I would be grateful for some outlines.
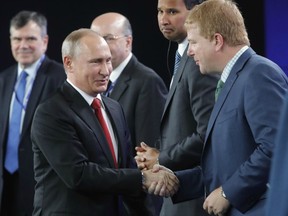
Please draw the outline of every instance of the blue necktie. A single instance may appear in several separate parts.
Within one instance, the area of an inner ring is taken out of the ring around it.
[[[175,75],[179,66],[181,58],[181,56],[178,51],[176,51],[175,56],[174,69],[172,78],[170,84],[170,88],[171,88],[173,81]]]
[[[5,166],[6,170],[12,174],[17,170],[19,166],[18,161],[18,148],[20,140],[20,131],[21,119],[22,109],[24,109],[23,101],[25,93],[26,82],[26,78],[28,74],[24,71],[22,71],[19,77],[19,79],[17,89],[15,89],[15,97],[14,99],[12,111],[10,115],[11,116],[9,124],[9,130],[8,137],[6,154],[5,161]]]
[[[112,82],[110,79],[107,87],[107,89],[103,94],[108,97],[109,97],[112,92],[116,81]]]
[[[174,66],[173,77],[175,75],[179,66],[181,58],[181,56],[178,51],[176,51],[175,58]]]

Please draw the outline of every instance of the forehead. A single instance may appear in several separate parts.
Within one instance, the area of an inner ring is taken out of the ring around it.
[[[117,19],[113,17],[107,16],[107,18],[106,20],[104,16],[99,18],[93,22],[91,27],[92,29],[93,30],[101,34],[101,35],[114,34],[120,32],[122,29],[123,24],[123,20],[121,19]]]
[[[40,35],[41,33],[41,29],[35,22],[31,21],[29,21],[26,25],[20,28],[16,29],[15,27],[11,26],[10,31],[10,33],[12,36],[17,35],[28,35],[26,36],[33,35]]]
[[[196,23],[191,23],[190,25],[190,23],[186,25],[185,26],[187,30],[188,37],[193,37],[200,34],[200,29],[198,24]]]
[[[158,8],[163,9],[185,9],[186,11],[185,3],[184,5],[184,0],[158,0]]]
[[[82,38],[81,46],[79,47],[79,51],[82,53],[90,54],[94,56],[110,55],[110,51],[109,47],[107,43],[102,37],[93,35],[89,35]]]

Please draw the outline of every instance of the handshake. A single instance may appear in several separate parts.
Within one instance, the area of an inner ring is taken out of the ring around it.
[[[179,180],[171,170],[163,166],[159,165],[158,160],[159,151],[157,149],[149,147],[149,146],[142,142],[140,147],[136,147],[135,149],[137,153],[135,160],[139,169],[142,171],[143,178],[142,180],[143,188],[147,193],[161,196],[166,197],[170,197],[174,195],[178,191],[179,185]]]

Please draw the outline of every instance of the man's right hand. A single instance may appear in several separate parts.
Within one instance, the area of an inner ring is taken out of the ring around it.
[[[144,179],[143,185],[146,190],[149,194],[159,195],[160,196],[169,197],[173,195],[178,191],[179,185],[179,181],[178,179],[172,171],[167,168],[163,166],[158,165],[154,165],[153,169],[147,170],[142,171],[144,176],[145,181]]]
[[[155,164],[158,164],[159,149],[153,148],[149,146],[143,142],[141,142],[140,146],[135,148],[137,156],[136,154],[135,158],[136,162],[139,169],[141,170],[145,170],[152,169]]]

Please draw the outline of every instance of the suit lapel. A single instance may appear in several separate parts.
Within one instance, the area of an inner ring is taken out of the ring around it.
[[[50,61],[46,56],[38,70],[34,81],[33,86],[31,90],[31,94],[28,102],[24,120],[23,123],[23,129],[22,133],[23,135],[28,131],[25,131],[29,129],[28,125],[30,125],[33,118],[33,116],[38,105],[41,99],[41,96],[45,88],[45,84],[47,77],[47,68]]]
[[[82,119],[93,132],[97,141],[94,145],[99,144],[101,147],[111,167],[114,167],[114,162],[107,142],[101,126],[96,117],[92,109],[82,96],[67,82],[65,82],[62,89],[63,89],[63,93],[69,104],[71,108],[80,119]]]
[[[134,64],[135,66],[136,58],[137,57],[133,56],[132,57],[126,66],[123,70],[118,78],[113,90],[110,96],[112,98],[115,100],[119,101],[120,97],[124,94],[125,90],[130,86],[128,84],[132,77],[133,70],[131,70],[131,66],[132,68]]]
[[[162,119],[163,119],[167,109],[170,103],[171,102],[178,85],[178,83],[181,79],[182,76],[184,72],[185,66],[187,62],[189,57],[188,58],[187,53],[188,45],[184,52],[182,57],[181,58],[177,73],[176,74],[173,79],[173,82],[168,94],[167,97],[164,109],[161,120],[162,123]]]
[[[119,132],[123,130],[121,122],[122,121],[118,111],[112,103],[109,103],[106,97],[102,97],[102,100],[105,106],[106,111],[108,115],[114,131],[115,136],[117,137],[118,145],[118,167],[121,167],[121,164],[126,162],[124,161],[123,163],[123,159],[125,154],[124,149],[121,148],[121,143],[124,143],[123,137],[119,135]]]
[[[6,132],[8,130],[9,124],[9,120],[10,106],[12,95],[14,91],[15,81],[16,83],[17,71],[17,65],[16,65],[8,71],[10,72],[5,74],[7,75],[4,77],[3,78],[1,85],[2,90],[0,92],[2,92],[2,95],[0,95],[1,113],[4,115],[0,115],[3,120],[1,120],[1,122],[5,122],[5,125],[2,126],[4,130],[0,131],[0,135],[1,143],[4,141]],[[1,135],[2,133],[2,137]]]
[[[207,128],[206,136],[204,146],[205,148],[206,144],[206,143],[214,125],[218,115],[226,100],[235,82],[236,82],[240,72],[242,71],[245,65],[245,64],[254,52],[250,47],[249,49],[244,52],[237,61],[233,67],[226,81],[224,86],[221,91],[221,93],[218,98],[217,101],[214,106],[211,114]]]

